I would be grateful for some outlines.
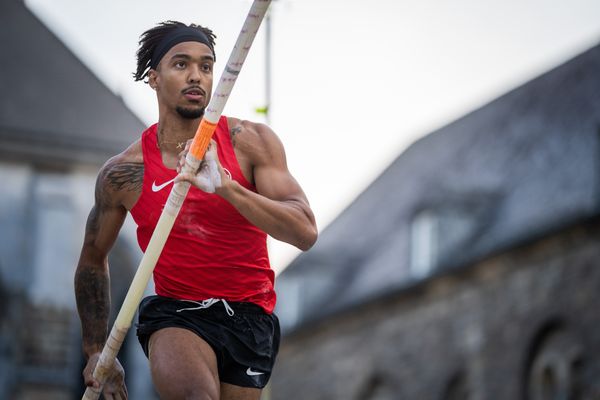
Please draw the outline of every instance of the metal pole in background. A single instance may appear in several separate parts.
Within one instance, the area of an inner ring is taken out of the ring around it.
[[[272,44],[271,35],[271,12],[272,8],[266,12],[264,24],[265,30],[265,105],[264,107],[265,123],[270,126],[271,120],[270,116],[271,108],[271,62],[272,58],[271,51]],[[272,400],[271,391],[271,383],[269,382],[263,389],[261,395],[260,400]]]
[[[265,39],[266,43],[265,50],[265,113],[266,124],[270,126],[271,96],[271,30],[271,12],[267,11],[265,22]]]

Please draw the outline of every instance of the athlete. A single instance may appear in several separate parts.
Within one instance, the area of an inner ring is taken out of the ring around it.
[[[99,387],[92,374],[108,334],[109,294],[109,273],[107,256],[129,211],[138,226],[137,235],[141,249],[145,251],[174,181],[188,181],[192,184],[154,271],[156,295],[145,298],[140,305],[137,335],[149,361],[154,386],[161,399],[196,399],[257,400],[270,377],[279,344],[279,323],[273,311],[275,305],[274,274],[270,266],[266,246],[267,234],[307,251],[318,239],[314,217],[304,192],[287,168],[284,147],[273,131],[265,125],[222,116],[197,174],[178,174],[190,140],[194,136],[212,92],[215,57],[213,32],[201,26],[168,21],[142,33],[137,54],[136,80],[145,80],[156,93],[159,113],[158,123],[149,127],[129,148],[107,161],[99,172],[95,192],[95,203],[88,218],[82,251],[75,275],[75,293],[82,326],[83,348],[88,361],[83,373],[86,385]],[[123,369],[117,359],[102,392],[106,399],[127,399]]]

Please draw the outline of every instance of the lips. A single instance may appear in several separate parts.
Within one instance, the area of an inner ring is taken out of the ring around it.
[[[184,90],[182,92],[184,96],[187,99],[191,101],[200,101],[201,99],[205,97],[205,92],[202,88],[198,87],[192,87]]]

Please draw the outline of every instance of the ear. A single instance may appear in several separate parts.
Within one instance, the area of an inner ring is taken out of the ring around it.
[[[151,69],[148,72],[148,83],[153,90],[156,90],[157,86],[158,75],[156,71],[157,70]]]

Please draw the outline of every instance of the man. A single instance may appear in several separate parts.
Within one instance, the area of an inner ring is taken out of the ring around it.
[[[144,132],[141,137],[122,153],[110,159],[100,170],[96,184],[95,201],[87,222],[84,242],[75,277],[75,292],[82,325],[83,348],[88,361],[83,373],[86,385],[99,385],[91,376],[107,336],[110,302],[107,256],[129,211],[138,225],[138,241],[144,252],[175,178],[193,183],[154,271],[156,294],[143,300],[139,312],[138,337],[149,360],[154,386],[162,399],[258,399],[270,376],[279,343],[279,325],[273,310],[275,305],[274,274],[270,267],[266,247],[266,234],[307,251],[316,241],[317,231],[313,214],[303,191],[287,169],[284,148],[272,130],[264,125],[222,116],[199,172],[195,175],[176,175],[185,153],[185,145],[194,135],[212,93],[215,37],[211,30],[168,20],[142,34],[137,55],[136,81],[146,79],[158,98],[159,121]],[[113,373],[102,391],[106,399],[127,399],[123,370],[116,360]]]

